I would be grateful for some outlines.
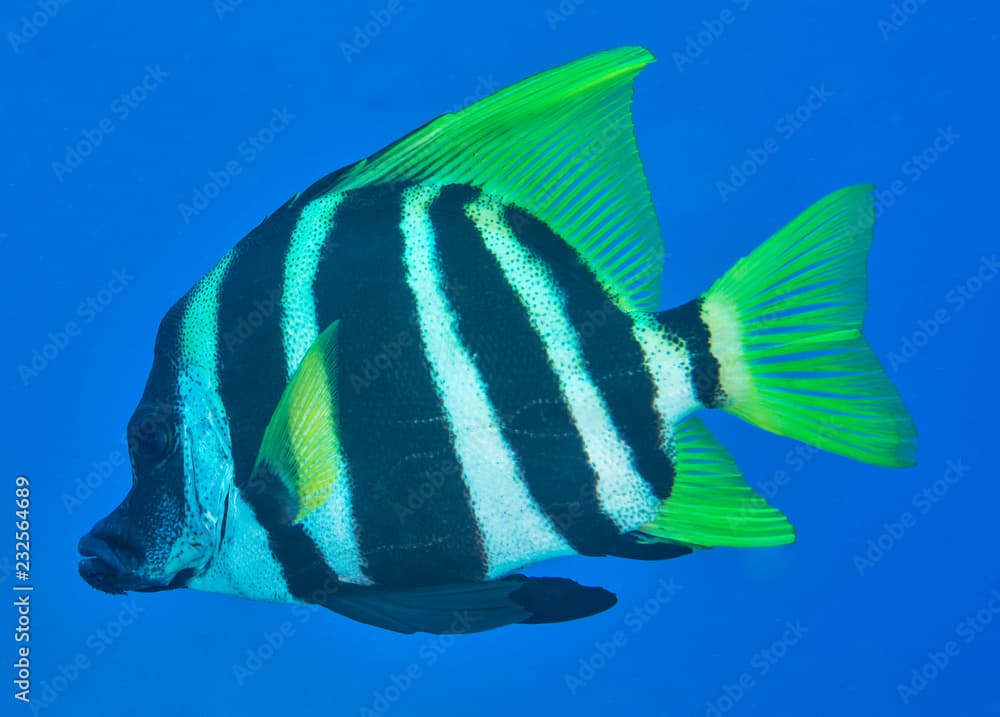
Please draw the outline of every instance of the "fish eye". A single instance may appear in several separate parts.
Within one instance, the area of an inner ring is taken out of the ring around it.
[[[161,418],[151,416],[141,421],[133,432],[130,447],[134,457],[145,463],[154,463],[162,461],[170,452],[173,446],[173,433],[169,425]]]

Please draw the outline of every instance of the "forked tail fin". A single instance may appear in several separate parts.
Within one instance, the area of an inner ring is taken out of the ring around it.
[[[720,363],[720,385],[726,396],[719,406],[766,430],[869,463],[897,467],[915,464],[916,431],[903,402],[861,332],[866,303],[866,261],[873,237],[874,211],[870,184],[844,188],[820,200],[727,272],[705,293],[702,314],[710,330],[712,351]]]

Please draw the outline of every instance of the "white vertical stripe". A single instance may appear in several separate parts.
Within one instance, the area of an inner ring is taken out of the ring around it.
[[[648,314],[638,313],[633,315],[633,335],[643,351],[646,369],[655,386],[654,407],[660,419],[661,448],[666,451],[673,450],[673,428],[690,413],[700,407],[691,379],[692,366],[690,356],[682,339],[667,334],[654,317]]]
[[[219,261],[213,269],[200,280],[191,291],[186,302],[180,326],[180,359],[178,368],[177,383],[183,428],[180,437],[186,471],[192,480],[187,481],[189,489],[197,489],[203,494],[187,496],[191,505],[202,505],[207,512],[223,508],[223,501],[208,499],[218,490],[225,492],[232,483],[234,471],[228,415],[219,392],[218,364],[219,310],[219,291],[228,271],[232,256],[231,251]],[[221,515],[210,512],[204,517],[213,524],[221,519]]]
[[[602,396],[588,374],[577,335],[568,318],[561,293],[547,269],[519,243],[503,216],[502,204],[495,198],[484,195],[466,207],[466,213],[473,222],[526,310],[533,327],[543,342],[549,362],[558,379],[562,396],[569,410],[597,479],[596,492],[603,511],[622,532],[635,530],[655,516],[659,502],[634,466],[630,449],[617,432]]]
[[[709,292],[702,306],[701,317],[708,328],[710,336],[710,350],[719,364],[719,384],[726,397],[727,403],[743,403],[753,399],[754,391],[753,381],[743,347],[743,331],[738,312],[731,302],[715,292]]]
[[[299,602],[288,591],[281,567],[273,555],[266,530],[256,521],[253,510],[245,501],[239,491],[233,489],[225,537],[217,555],[205,573],[193,577],[188,584],[190,588],[203,591],[235,595],[250,599],[282,603]]]
[[[209,273],[202,277],[192,290],[186,302],[180,329],[181,364],[183,368],[200,367],[206,373],[203,377],[211,383],[212,388],[218,388],[217,364],[218,354],[218,333],[219,293],[232,259],[232,251],[223,257]]]
[[[312,201],[302,210],[291,237],[283,268],[282,316],[281,325],[284,352],[286,360],[287,377],[291,377],[319,333],[314,287],[314,283],[325,242],[335,223],[336,212],[344,198],[343,192],[325,195]]]
[[[331,568],[342,582],[361,585],[369,585],[373,583],[364,572],[353,517],[353,503],[349,472],[349,467],[342,453],[339,458],[340,472],[329,497],[324,504],[308,516],[303,522],[303,527],[316,544]]]
[[[180,365],[178,369],[178,388],[183,424],[181,440],[186,476],[185,486],[187,504],[200,507],[207,512],[202,518],[214,524],[222,518],[211,511],[224,509],[224,497],[233,485],[234,471],[228,417],[219,393],[218,363],[219,293],[232,259],[230,252],[193,289],[186,303],[180,327]],[[233,593],[257,599],[287,602],[292,600],[279,565],[270,550],[266,533],[253,518],[235,489],[232,497],[226,538],[207,573],[191,581],[191,587],[216,592]],[[178,554],[178,546],[188,545],[190,541],[176,540],[168,563],[184,567],[187,556]]]
[[[283,267],[282,317],[281,325],[287,375],[291,379],[305,355],[320,333],[314,285],[324,245],[335,224],[336,213],[344,198],[343,192],[325,195],[309,203],[302,211],[292,234]],[[364,573],[353,518],[353,502],[347,459],[341,452],[338,457],[341,469],[329,499],[303,522],[303,526],[324,556],[331,569],[345,582],[356,584],[372,584]]]
[[[450,427],[463,478],[469,490],[471,506],[481,532],[487,557],[487,577],[501,576],[530,563],[574,552],[535,503],[523,480],[513,452],[503,436],[495,410],[486,394],[483,379],[458,334],[454,312],[443,292],[429,207],[440,191],[440,187],[424,185],[404,191],[401,228],[404,238],[404,257],[408,284],[414,296],[423,345]]]

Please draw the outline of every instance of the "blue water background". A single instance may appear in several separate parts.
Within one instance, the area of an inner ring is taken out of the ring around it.
[[[988,2],[646,2],[641,0],[485,3],[426,2],[56,3],[8,0],[0,10],[0,260],[3,266],[3,442],[0,503],[4,589],[10,590],[14,475],[32,477],[33,693],[45,715],[200,715],[295,714],[1000,715],[1000,622],[998,594],[997,313],[1000,285],[989,266],[997,251],[998,10]],[[812,451],[721,414],[707,418],[747,474],[797,525],[798,543],[770,550],[716,550],[665,563],[567,559],[536,567],[532,574],[564,575],[617,592],[619,606],[585,622],[519,627],[456,639],[386,633],[317,609],[304,619],[289,608],[188,591],[117,597],[94,592],[75,574],[78,536],[120,502],[130,483],[121,434],[146,380],[157,323],[168,307],[269,211],[322,175],[373,151],[417,126],[490,90],[591,52],[625,44],[644,44],[660,58],[638,78],[635,107],[638,138],[671,260],[664,277],[664,306],[685,302],[811,202],[844,185],[874,181],[883,192],[870,272],[867,335],[911,408],[921,435],[920,466],[898,472]],[[14,609],[0,608],[1,714],[29,713],[12,699]],[[183,208],[233,160],[237,169],[217,197],[193,214]],[[244,145],[285,108],[295,118],[260,147]],[[102,139],[76,167],[59,167],[90,131]],[[104,463],[112,467],[78,503],[66,499]],[[119,99],[145,81],[146,97],[129,105]],[[50,355],[37,373],[25,373],[36,351]],[[68,321],[80,330],[61,342]]]

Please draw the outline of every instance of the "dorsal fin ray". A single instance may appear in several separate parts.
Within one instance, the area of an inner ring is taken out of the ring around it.
[[[342,191],[373,184],[431,181],[442,184],[469,184],[495,195],[542,220],[574,248],[613,297],[630,310],[657,310],[664,252],[662,239],[635,141],[631,112],[632,88],[635,75],[655,58],[642,47],[625,47],[588,56],[524,80],[455,113],[439,117],[346,172],[333,190]]]

